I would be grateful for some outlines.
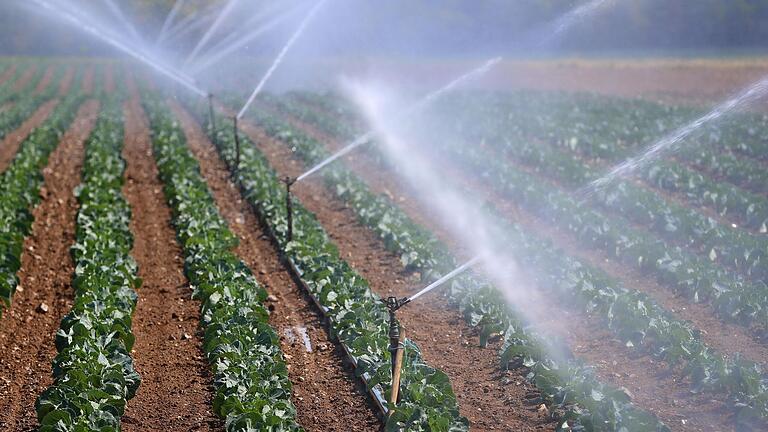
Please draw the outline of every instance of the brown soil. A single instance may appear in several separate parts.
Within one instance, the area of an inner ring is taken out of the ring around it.
[[[75,239],[75,217],[78,206],[72,190],[79,184],[83,157],[83,144],[93,127],[98,109],[98,101],[88,101],[79,111],[75,123],[63,137],[60,145],[52,154],[44,171],[45,184],[41,190],[42,202],[33,211],[35,219],[31,235],[25,238],[19,289],[14,297],[12,307],[0,320],[0,382],[0,429],[8,431],[34,430],[37,425],[34,403],[39,394],[52,383],[51,362],[56,354],[54,338],[62,317],[69,311],[72,301],[71,279],[74,269],[69,250]]]
[[[114,75],[115,73],[114,68],[114,64],[110,63],[105,66],[104,86],[104,90],[108,93],[112,93],[115,89],[115,84]]]
[[[19,79],[14,83],[14,91],[18,92],[25,88],[30,82],[37,71],[37,66],[33,65],[26,69]]]
[[[745,59],[588,59],[573,58],[535,61],[521,60],[504,60],[481,79],[466,86],[505,91],[517,89],[556,90],[593,92],[608,95],[643,98],[678,103],[682,102],[707,105],[720,100],[755,82],[768,73],[768,62],[765,58]],[[431,89],[437,83],[447,82],[477,67],[487,59],[420,61],[415,62],[391,61],[357,62],[353,65],[346,65],[352,76],[374,70],[377,76],[386,81],[400,83],[405,89],[410,85]]]
[[[82,84],[81,90],[86,94],[92,94],[94,87],[94,83],[95,67],[91,64],[86,66],[85,67],[85,71],[83,75]]]
[[[38,83],[34,91],[34,94],[39,94],[46,89],[53,79],[55,71],[55,66],[52,65],[48,67],[43,76]]]
[[[58,100],[50,100],[39,107],[35,113],[26,120],[16,129],[5,136],[0,145],[0,172],[4,172],[15,156],[21,143],[27,138],[31,131],[43,123],[53,110],[58,103]]]
[[[0,76],[0,85],[2,85],[9,81],[14,75],[16,71],[16,65],[10,65]]]
[[[711,425],[720,425],[721,430],[733,430],[732,421],[723,401],[706,395],[693,395],[686,391],[690,384],[685,380],[678,380],[663,362],[659,362],[648,356],[637,355],[629,351],[602,326],[597,318],[588,318],[542,296],[538,300],[542,303],[532,315],[542,322],[537,322],[537,327],[559,334],[580,358],[595,366],[599,379],[630,390],[636,404],[655,413],[675,430],[710,430]],[[627,278],[627,269],[615,263],[605,266],[607,258],[595,253],[584,252],[571,241],[563,241],[562,236],[555,236],[532,218],[499,197],[495,196],[489,199],[504,209],[512,219],[546,238],[552,239],[567,252],[603,269],[623,282],[629,287],[646,291],[650,294],[665,293],[664,301],[676,298],[651,281]],[[729,333],[722,332],[723,325],[708,312],[704,318],[698,316],[697,323],[704,325],[707,332],[705,341],[714,341],[723,344],[715,347],[721,349],[740,348],[757,357],[766,350],[746,335],[744,329],[729,324],[726,331],[738,333],[734,341],[729,339]],[[365,179],[374,191],[400,197],[409,195],[394,179],[367,157],[359,156],[348,163],[358,175]],[[410,216],[418,221],[425,212],[412,198],[397,203]],[[677,299],[676,303],[664,305],[692,317],[694,310],[683,299]],[[431,223],[422,226],[427,226],[443,240],[451,240],[446,234]],[[463,179],[465,184],[472,184],[468,177],[451,171],[446,178]],[[314,135],[332,147],[338,147],[339,143],[333,142],[324,134]],[[293,125],[301,125],[300,121],[292,118]],[[531,295],[532,290],[526,290],[526,295]],[[306,128],[307,133],[312,133],[311,128]]]
[[[526,371],[520,370],[503,373],[499,369],[497,345],[482,348],[477,345],[478,339],[474,330],[467,325],[455,308],[449,307],[444,299],[435,299],[419,308],[405,308],[399,314],[408,336],[419,345],[426,361],[447,373],[456,393],[461,413],[469,419],[473,430],[551,430],[557,423],[539,414],[536,406],[525,403],[537,390],[524,379]],[[295,189],[296,195],[305,207],[314,212],[339,249],[343,257],[368,280],[373,290],[381,296],[400,295],[413,292],[418,282],[414,275],[404,274],[398,257],[385,251],[381,242],[371,231],[358,223],[353,212],[315,181],[308,181]],[[296,176],[302,172],[301,165],[291,158],[285,146],[267,137],[263,131],[246,123],[242,128],[259,146],[273,167],[282,175]]]
[[[59,92],[59,96],[65,96],[68,94],[75,76],[75,66],[69,66],[66,70],[64,74],[60,83]]]
[[[215,149],[194,119],[177,104],[172,105],[185,131],[190,147],[201,165],[201,171],[213,194],[222,215],[240,240],[240,244],[235,251],[253,271],[259,281],[273,297],[268,304],[271,312],[270,323],[280,335],[281,347],[285,355],[293,388],[292,400],[297,409],[299,423],[308,431],[375,431],[381,428],[375,409],[370,404],[350,365],[346,364],[343,349],[332,342],[327,334],[321,315],[312,302],[294,282],[285,267],[278,258],[278,252],[260,226],[259,222],[247,203],[243,201],[236,186],[230,181],[227,168],[218,156]],[[299,333],[302,329],[306,329],[312,352],[308,352]],[[296,335],[289,338],[285,334]]]
[[[139,264],[139,274],[144,284],[138,289],[139,297],[132,327],[136,340],[132,354],[137,371],[142,375],[142,383],[134,399],[129,402],[122,422],[124,431],[199,431],[220,430],[223,424],[212,411],[212,380],[207,362],[201,349],[201,339],[198,332],[199,314],[199,303],[191,298],[191,290],[183,274],[183,258],[171,224],[171,212],[165,201],[152,152],[147,120],[135,95],[125,109],[126,120],[124,157],[127,161],[126,182],[124,193],[132,208],[131,228],[135,238],[132,254]]]

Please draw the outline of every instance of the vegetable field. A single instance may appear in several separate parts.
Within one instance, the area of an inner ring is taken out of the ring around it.
[[[768,119],[764,103],[707,126],[671,152],[587,196],[583,188],[663,136],[709,111],[698,99],[637,97],[601,90],[463,88],[445,95],[422,122],[423,142],[441,168],[441,182],[461,192],[495,228],[491,241],[514,259],[516,300],[478,266],[396,313],[405,337],[398,400],[393,402],[389,314],[383,299],[408,297],[471,258],[469,250],[404,179],[401,166],[386,155],[384,137],[373,134],[352,156],[337,160],[288,192],[284,179],[294,179],[370,130],[369,118],[343,93],[301,90],[263,93],[233,128],[232,119],[249,95],[223,89],[214,101],[160,85],[162,79],[124,61],[0,57],[0,430],[17,431],[492,431],[759,431],[768,429]]]

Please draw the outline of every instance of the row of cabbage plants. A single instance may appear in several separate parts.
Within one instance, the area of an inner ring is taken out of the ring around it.
[[[121,192],[125,167],[121,152],[124,141],[120,100],[112,99],[104,105],[94,130],[86,143],[82,184],[75,190],[80,206],[77,216],[76,242],[71,250],[75,264],[75,272],[72,284],[76,297],[71,310],[63,319],[56,335],[57,354],[53,361],[54,383],[37,399],[36,408],[42,431],[70,431],[74,430],[117,431],[128,400],[134,396],[141,380],[134,368],[130,354],[135,339],[131,331],[131,320],[137,301],[136,289],[141,282],[137,275],[137,266],[130,254],[134,239],[130,230],[131,209]]]

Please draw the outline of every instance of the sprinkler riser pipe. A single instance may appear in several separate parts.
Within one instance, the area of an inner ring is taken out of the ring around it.
[[[241,151],[239,135],[238,130],[238,120],[237,116],[233,116],[233,126],[235,145],[236,149],[235,162],[235,172],[239,171],[240,161],[240,155]]]
[[[208,94],[209,112],[209,120],[213,133],[214,144],[216,144],[217,137],[214,111],[213,102],[213,94]]]
[[[411,301],[407,298],[399,299],[395,297],[389,297],[386,299],[382,299],[388,309],[389,317],[389,330],[388,335],[390,343],[388,349],[390,353],[391,367],[391,387],[392,391],[390,396],[389,407],[390,416],[399,401],[400,397],[399,389],[400,385],[400,373],[402,366],[404,354],[404,348],[401,329],[398,321],[396,317],[396,311]]]
[[[397,321],[396,317],[395,310],[390,309],[389,314],[389,331],[388,333],[390,344],[388,349],[391,355],[391,371],[393,378],[396,370],[395,357],[400,348],[400,327]],[[394,388],[394,381],[393,383],[392,383]]]
[[[293,209],[291,195],[291,187],[295,180],[291,179],[292,178],[286,176],[284,180],[286,187],[286,201],[287,223],[287,242],[293,241]]]

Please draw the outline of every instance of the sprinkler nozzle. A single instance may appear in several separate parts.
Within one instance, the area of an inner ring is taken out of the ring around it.
[[[387,307],[387,308],[392,316],[395,312],[407,304],[410,303],[411,299],[407,297],[401,298],[399,299],[393,296],[391,296],[385,299],[382,299],[382,301]]]

